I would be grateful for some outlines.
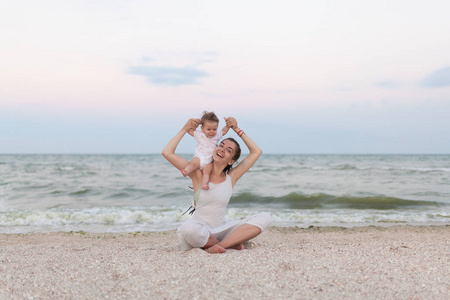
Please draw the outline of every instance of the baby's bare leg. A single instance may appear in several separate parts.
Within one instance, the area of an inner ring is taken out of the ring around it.
[[[203,173],[202,180],[202,189],[207,190],[209,189],[209,184],[208,186],[210,175],[213,169],[213,164],[211,163],[207,165],[205,165],[202,169],[202,175]]]
[[[198,169],[200,165],[200,159],[197,157],[193,157],[189,163],[185,168],[180,170],[181,172],[184,177],[188,176],[193,171]]]

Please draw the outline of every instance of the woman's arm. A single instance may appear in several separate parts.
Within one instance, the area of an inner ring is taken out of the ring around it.
[[[184,136],[188,132],[196,129],[200,123],[200,119],[189,119],[187,123],[183,127],[180,131],[166,146],[162,151],[162,155],[174,166],[179,170],[183,169],[187,166],[189,162],[185,159],[176,154],[175,151],[179,143]],[[198,170],[193,172],[189,175],[193,181],[195,187],[198,180],[199,175],[201,176],[201,172]]]
[[[250,169],[263,152],[256,143],[238,127],[237,122],[234,118],[230,117],[231,118],[227,118],[227,125],[235,131],[241,138],[244,142],[248,148],[250,152],[248,156],[244,159],[234,168],[229,171],[229,174],[232,179],[233,186],[239,179],[243,175]]]

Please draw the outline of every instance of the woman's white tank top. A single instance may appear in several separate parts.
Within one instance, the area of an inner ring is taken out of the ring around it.
[[[230,176],[227,174],[224,182],[217,184],[209,182],[209,190],[201,190],[195,211],[192,218],[205,223],[211,228],[215,228],[224,224],[225,220],[226,209],[232,194],[232,184]]]

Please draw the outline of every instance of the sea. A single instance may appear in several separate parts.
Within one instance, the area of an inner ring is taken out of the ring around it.
[[[253,167],[236,184],[227,212],[227,219],[238,219],[260,212],[266,212],[271,216],[274,226],[303,228],[329,226],[343,227],[409,225],[450,225],[450,155],[279,155],[263,154]],[[183,213],[191,206],[193,192],[190,179],[184,177],[159,154],[129,155],[0,155],[0,233],[63,232],[121,232],[172,231],[191,216]]]

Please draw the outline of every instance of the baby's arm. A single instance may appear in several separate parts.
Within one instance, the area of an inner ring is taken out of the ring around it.
[[[194,131],[196,130],[190,130],[192,131],[188,131],[188,134],[192,136],[194,136]]]
[[[225,125],[222,130],[221,132],[223,137],[224,136],[225,136],[229,130],[231,128],[229,127],[226,125]],[[225,120],[227,119],[225,118],[224,118]]]

